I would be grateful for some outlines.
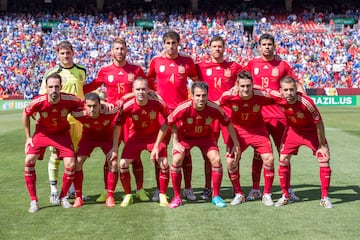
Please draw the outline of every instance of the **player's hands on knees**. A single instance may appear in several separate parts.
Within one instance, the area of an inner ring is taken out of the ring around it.
[[[330,159],[330,155],[329,148],[326,146],[321,146],[316,152],[316,156],[319,158],[321,158],[325,160],[326,160]]]
[[[158,147],[154,147],[151,152],[150,155],[150,159],[153,161],[158,161],[159,157],[159,154]]]
[[[179,142],[175,141],[173,143],[172,152],[178,152],[183,153],[185,151],[185,147],[180,144]]]
[[[33,138],[27,138],[25,144],[25,150],[24,148],[25,154],[30,146],[33,147],[34,145],[32,139]]]
[[[231,152],[231,155],[235,157],[233,158],[238,161],[240,160],[241,156],[241,150],[239,145],[234,145]]]
[[[110,151],[110,152],[107,153],[106,157],[107,161],[110,161],[117,160],[118,156],[118,149],[114,148],[113,147]]]

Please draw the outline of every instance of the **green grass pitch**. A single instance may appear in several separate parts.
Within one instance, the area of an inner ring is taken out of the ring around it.
[[[37,189],[41,210],[33,215],[27,212],[30,201],[23,178],[24,146],[25,139],[19,111],[0,112],[0,228],[0,239],[152,239],[156,240],[167,239],[319,239],[358,239],[360,232],[359,228],[360,190],[360,161],[359,157],[360,135],[360,107],[320,107],[325,122],[326,134],[331,150],[331,164],[333,171],[331,182],[330,195],[334,209],[325,209],[319,206],[320,191],[318,163],[308,148],[302,148],[298,156],[292,158],[292,186],[302,201],[283,207],[266,207],[260,201],[246,202],[241,205],[218,209],[209,202],[199,201],[191,203],[184,201],[185,205],[177,209],[161,208],[158,203],[137,201],[132,205],[124,209],[118,205],[123,192],[119,181],[115,195],[117,203],[116,208],[108,209],[102,204],[95,203],[95,199],[103,189],[102,168],[104,158],[98,148],[84,166],[84,193],[92,198],[80,209],[64,209],[58,206],[51,206],[49,202],[49,189],[47,177],[47,154],[44,161],[37,161]],[[193,187],[198,196],[204,184],[203,163],[199,150],[193,149]],[[242,156],[241,165],[241,182],[246,193],[251,189],[251,162],[252,150],[248,149]],[[155,184],[153,167],[149,159],[149,153],[142,153],[145,175],[145,188],[152,194]],[[231,185],[225,171],[221,192],[227,203],[232,200]],[[277,200],[280,196],[279,182],[276,174],[273,189],[273,199]],[[172,198],[172,186],[170,182],[168,193]],[[220,141],[221,153],[224,157],[224,147]]]

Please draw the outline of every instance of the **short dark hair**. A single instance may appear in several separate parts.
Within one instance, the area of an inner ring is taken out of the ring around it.
[[[223,46],[225,45],[225,40],[220,36],[213,36],[210,41],[209,43],[209,47],[212,43],[213,42],[218,42],[218,41],[222,42]]]
[[[66,41],[61,41],[58,45],[57,43],[56,50],[58,53],[60,49],[70,49],[73,53],[73,47],[71,43],[69,41],[65,40]]]
[[[178,43],[179,41],[180,43],[180,35],[176,32],[172,30],[171,30],[167,32],[163,35],[163,41],[165,44],[166,39],[170,38],[171,39],[176,39]]]
[[[86,100],[90,100],[100,103],[100,101],[101,101],[99,96],[98,94],[94,92],[89,92],[91,93],[87,93],[84,98],[85,102]]]
[[[252,83],[253,81],[252,76],[250,72],[245,70],[243,71],[242,71],[238,74],[237,79],[237,80],[242,79],[247,79],[251,80]]]
[[[289,76],[284,76],[284,77],[280,79],[280,87],[282,83],[294,83],[296,86],[296,81],[293,77]]]
[[[62,84],[62,79],[59,73],[55,72],[56,73],[53,73],[47,76],[45,80],[46,85],[48,83],[48,79],[52,78],[59,79],[60,80],[60,84]]]
[[[196,81],[192,84],[191,89],[191,93],[194,94],[194,90],[195,88],[199,88],[207,91],[205,92],[208,92],[208,84],[206,82],[200,81]]]
[[[259,39],[259,45],[261,45],[261,41],[265,39],[267,40],[271,40],[274,45],[275,43],[274,37],[270,34],[266,33],[264,34],[262,34]]]

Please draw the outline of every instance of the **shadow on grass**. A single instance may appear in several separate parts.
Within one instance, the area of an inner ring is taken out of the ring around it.
[[[330,186],[329,193],[329,197],[331,198],[334,205],[356,201],[360,201],[360,187],[355,185],[349,186]],[[320,199],[321,191],[320,186],[315,184],[301,184],[299,185],[293,185],[292,187],[298,197],[300,197],[301,201],[312,201]],[[197,200],[193,201],[186,200],[183,196],[183,202],[187,204],[196,204],[207,203],[211,202],[211,199],[207,200],[204,200],[200,198],[203,188],[193,188],[194,192],[197,197]],[[231,187],[221,187],[220,192],[221,197],[225,200],[228,204],[234,196],[233,191]],[[90,195],[88,200],[84,201],[84,204],[105,204],[103,203],[97,203],[96,200],[101,194],[96,195]],[[281,197],[281,190],[279,186],[273,186],[272,190],[273,198],[274,200]],[[114,197],[116,201],[116,204],[120,203],[125,192],[115,192]],[[149,193],[150,201],[148,202],[152,202],[151,199],[156,188],[148,188],[144,189]],[[173,197],[173,188],[169,186],[167,193],[170,202]],[[242,187],[245,195],[251,190],[251,187]],[[134,196],[134,203],[142,202]],[[52,206],[46,206],[49,207],[54,207]]]

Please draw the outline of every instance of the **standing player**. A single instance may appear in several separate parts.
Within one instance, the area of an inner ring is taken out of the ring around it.
[[[187,82],[189,77],[194,81],[198,80],[195,65],[191,57],[179,54],[178,50],[180,42],[180,38],[179,34],[173,31],[169,31],[163,35],[163,41],[165,50],[163,54],[152,59],[150,65],[148,75],[149,81],[153,81],[157,92],[165,102],[170,111],[172,111],[182,102],[188,99],[188,95]],[[184,194],[188,200],[196,200],[196,197],[191,187],[192,169],[192,165],[190,153],[187,153],[184,162],[183,168],[185,184]],[[159,190],[157,189],[154,194],[152,201],[159,201]],[[160,169],[157,166],[156,171],[157,180]],[[166,141],[169,143],[170,133]],[[157,184],[159,188],[159,182]]]
[[[289,204],[291,199],[288,190],[290,184],[289,181],[289,163],[292,155],[297,155],[299,147],[304,145],[310,148],[316,156],[318,160],[320,169],[321,195],[320,205],[326,208],[332,208],[332,205],[328,196],[328,192],[330,184],[331,173],[330,162],[330,153],[325,134],[324,124],[319,111],[314,103],[310,98],[296,90],[296,82],[294,78],[290,76],[286,76],[280,80],[280,96],[275,97],[277,103],[283,110],[288,122],[288,127],[284,133],[280,155],[280,162],[278,171],[280,182],[280,186],[282,190],[282,197],[276,202],[275,206],[281,206]]]
[[[82,66],[73,62],[74,53],[72,44],[68,41],[62,41],[57,45],[56,50],[58,57],[59,61],[58,65],[50,69],[45,73],[40,90],[40,94],[46,94],[46,83],[45,79],[52,73],[57,73],[61,76],[62,80],[62,92],[67,93],[73,94],[77,96],[82,99],[84,98],[83,86],[84,86],[86,78],[86,72],[85,67]],[[48,170],[50,185],[51,192],[50,197],[50,202],[54,204],[58,203],[58,191],[57,186],[59,166],[58,154],[52,148],[51,154],[48,165]],[[68,119],[70,126],[70,132],[74,148],[76,150],[80,139],[82,134],[82,125],[69,114]]]
[[[76,195],[75,201],[72,207],[77,208],[83,206],[82,192],[82,188],[84,176],[83,171],[83,165],[86,160],[91,154],[95,147],[100,147],[105,155],[109,153],[112,148],[113,130],[120,106],[110,107],[105,103],[100,104],[100,97],[95,93],[89,93],[85,95],[85,109],[81,111],[72,113],[73,116],[83,124],[83,132],[82,137],[79,143],[79,147],[77,154],[75,169],[75,175],[74,184]],[[108,165],[107,184],[108,182],[107,190],[106,207],[115,207],[114,193],[118,178],[118,166],[117,159],[107,160]]]
[[[75,165],[75,160],[71,137],[69,133],[70,126],[67,120],[67,115],[72,112],[83,107],[82,100],[73,95],[64,93],[60,93],[61,87],[61,78],[59,74],[55,73],[47,76],[45,83],[47,94],[43,94],[31,101],[29,105],[24,110],[22,118],[26,137],[25,150],[25,169],[24,176],[26,185],[31,198],[31,202],[29,212],[33,213],[39,211],[39,206],[36,191],[36,175],[35,168],[36,160],[42,160],[47,146],[52,146],[57,150],[59,157],[63,159],[64,163],[64,169],[62,190],[59,196],[61,206],[65,208],[71,208],[71,204],[67,200],[66,195],[74,179]],[[39,112],[39,118],[36,123],[36,127],[32,138],[30,131],[30,117]]]
[[[229,117],[230,117],[237,135],[241,148],[241,152],[243,152],[250,146],[259,153],[264,164],[264,188],[262,202],[267,206],[272,206],[273,202],[271,196],[271,192],[274,176],[274,158],[272,150],[272,146],[265,125],[261,112],[261,108],[267,105],[274,104],[274,100],[265,92],[253,88],[251,73],[244,71],[238,75],[237,85],[239,90],[239,94],[235,96],[229,91],[224,92],[219,101],[221,107],[230,109]],[[239,161],[227,153],[227,167],[230,180],[233,186],[235,196],[230,205],[237,205],[242,203],[246,200],[240,184],[240,170]],[[227,149],[232,149],[233,145],[231,140],[227,138]],[[225,140],[227,137],[225,134]]]
[[[209,47],[211,60],[201,62],[196,65],[199,80],[207,82],[209,87],[208,99],[211,101],[218,101],[223,93],[233,87],[236,81],[237,75],[243,68],[241,65],[233,61],[229,62],[224,59],[225,43],[224,39],[219,36],[215,36],[210,39]],[[205,200],[211,198],[211,165],[209,161],[206,157],[206,153],[202,153],[204,158],[205,180],[205,187],[202,194],[201,193],[201,198]],[[215,137],[217,141],[220,134],[220,125],[218,121],[214,121],[214,127]]]
[[[131,162],[140,155],[143,150],[151,151],[156,140],[160,127],[159,115],[166,119],[168,115],[168,110],[164,103],[159,101],[158,99],[149,98],[148,95],[149,89],[147,80],[138,78],[133,83],[133,92],[135,97],[124,103],[123,110],[119,116],[119,120],[114,129],[114,134],[112,154],[111,159],[117,159],[118,147],[118,139],[120,131],[120,125],[125,123],[128,119],[130,120],[129,135],[123,149],[120,163],[120,178],[125,194],[124,198],[121,204],[122,207],[126,207],[133,203],[133,197],[131,193],[130,174],[128,169]],[[169,170],[167,156],[167,148],[166,144],[162,142],[159,146],[160,146],[158,158],[154,159],[160,167],[159,182],[159,189],[160,191],[159,196],[160,206],[167,206],[168,204],[166,193],[168,187],[169,177]]]
[[[132,92],[132,87],[133,81],[139,77],[143,78],[147,77],[141,67],[127,62],[126,58],[128,50],[125,40],[119,38],[115,38],[111,49],[112,63],[101,67],[95,79],[90,83],[84,86],[84,92],[87,93],[96,89],[102,85],[104,85],[106,89],[106,96],[105,100],[110,103],[116,105],[118,100],[120,100],[124,95]],[[135,176],[137,188],[137,196],[143,201],[148,201],[149,197],[143,188],[143,168],[139,155],[136,159],[137,161],[133,161],[133,171]],[[108,163],[105,159],[104,164],[104,180],[105,190],[96,200],[96,202],[105,202],[107,195],[107,185]],[[128,132],[122,131],[122,135],[120,140],[125,140]],[[123,130],[128,129],[123,126]],[[152,84],[149,88],[153,89]]]
[[[234,147],[231,152],[237,160],[240,155],[240,148],[235,131],[229,119],[217,104],[207,100],[208,86],[206,82],[194,82],[191,88],[192,95],[192,99],[186,101],[180,104],[168,117],[168,124],[172,127],[173,135],[173,158],[170,171],[174,192],[174,197],[169,205],[169,208],[176,208],[182,205],[181,192],[181,167],[185,156],[185,152],[189,152],[195,146],[199,147],[202,152],[206,152],[207,156],[211,163],[212,169],[213,190],[212,197],[212,203],[219,208],[223,208],[227,205],[220,196],[220,189],[223,173],[219,151],[213,130],[213,121],[218,120],[222,125],[227,126],[230,135],[234,143]],[[165,134],[157,139],[155,146],[156,148]],[[153,154],[159,151],[155,148],[153,148]]]
[[[245,69],[252,73],[253,82],[255,87],[265,89],[279,90],[280,86],[280,79],[285,76],[292,76],[296,78],[288,62],[277,58],[274,54],[275,48],[275,44],[274,37],[269,34],[262,34],[259,39],[259,49],[260,57],[250,60]],[[267,130],[272,137],[275,145],[279,153],[282,135],[286,127],[286,120],[284,115],[279,107],[275,105],[267,106],[262,109],[262,113],[264,118]],[[246,199],[250,201],[261,197],[260,184],[260,180],[262,165],[261,157],[255,151],[252,166],[252,172],[253,186]],[[298,201],[299,199],[292,190],[293,189],[289,188],[290,198],[295,201]],[[299,91],[303,92],[304,91],[300,83],[298,86]]]

